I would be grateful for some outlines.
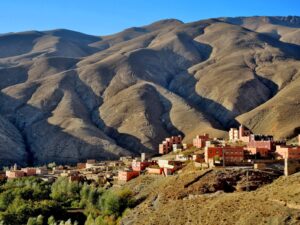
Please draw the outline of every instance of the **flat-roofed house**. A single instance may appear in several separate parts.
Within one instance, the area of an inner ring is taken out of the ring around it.
[[[297,147],[291,146],[281,146],[277,145],[276,148],[276,152],[277,158],[284,159],[300,159],[300,148],[298,145]]]
[[[77,163],[77,169],[86,169],[86,163]]]
[[[21,170],[25,172],[26,176],[35,176],[36,174],[36,168],[32,168],[26,167],[28,168],[22,168]]]
[[[206,133],[202,135],[197,135],[193,140],[193,146],[197,148],[204,148],[206,145],[206,141],[210,140],[209,135],[210,134],[206,134]]]
[[[12,179],[24,177],[25,176],[25,172],[21,170],[9,170],[7,171],[6,172],[6,176],[8,179]]]
[[[234,128],[230,128],[229,133],[229,141],[230,141],[234,142],[239,140],[239,133],[238,129]]]
[[[159,145],[159,154],[168,154],[169,152],[173,151],[173,144],[178,144],[178,145],[180,144],[181,146],[182,142],[182,136],[180,135],[176,136],[172,136],[168,138],[167,138],[160,144]]]
[[[123,170],[125,171],[119,171],[118,174],[118,181],[125,182],[127,182],[136,177],[139,176],[139,172],[137,171]]]
[[[36,168],[36,174],[39,175],[47,175],[48,173],[48,169],[45,167],[38,167],[40,168]]]
[[[231,128],[229,131],[229,141],[233,142],[240,141],[247,143],[250,141],[250,137],[251,133],[250,130],[246,129],[243,125],[240,125],[238,129],[236,128]]]
[[[244,160],[245,153],[244,152],[244,148],[239,146],[226,146],[222,147],[206,147],[205,150],[205,162],[208,163],[216,161],[220,161],[224,159],[225,159],[226,162],[240,162]]]
[[[163,170],[163,168],[155,167],[149,167],[148,166],[147,171],[149,174],[154,174],[161,175]]]
[[[276,144],[274,140],[273,141],[273,136],[260,135],[256,135],[252,134],[251,136],[250,134],[250,140],[248,144],[247,143],[247,148],[255,148],[268,149],[269,151],[274,150],[275,150],[276,146]]]
[[[151,165],[151,162],[145,161],[133,160],[132,163],[132,169],[133,171],[137,171],[139,172],[144,170],[149,166]]]
[[[254,148],[256,147],[248,148],[247,146],[246,150],[247,150],[249,154],[254,155],[255,155],[259,156],[263,158],[268,157],[268,156],[270,152],[271,151],[267,148]]]

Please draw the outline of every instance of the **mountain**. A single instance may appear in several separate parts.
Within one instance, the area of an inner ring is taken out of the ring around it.
[[[243,123],[255,133],[273,134],[277,138],[292,137],[299,133],[300,121],[300,80],[299,76],[300,60],[300,17],[240,17],[238,18],[219,18],[187,23],[172,19],[159,21],[146,26],[130,28],[119,33],[107,36],[93,36],[73,31],[61,29],[49,31],[32,31],[0,35],[0,152],[2,165],[9,165],[13,162],[41,164],[55,161],[59,163],[73,163],[91,158],[102,159],[112,159],[124,155],[134,155],[144,152],[155,154],[159,143],[166,137],[175,134],[183,134],[187,142],[200,133],[206,132],[218,137],[224,137],[229,127]]]

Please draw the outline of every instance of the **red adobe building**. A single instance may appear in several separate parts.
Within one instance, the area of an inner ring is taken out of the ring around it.
[[[175,172],[176,171],[181,168],[182,168],[182,162],[178,161],[168,161],[168,164],[164,165],[163,168],[162,172],[164,176],[166,176],[173,175]]]
[[[22,168],[21,171],[25,172],[25,175],[28,176],[35,176],[36,174],[36,168],[32,168],[26,167],[28,168]]]
[[[151,162],[143,161],[144,162],[140,161],[133,160],[132,163],[132,170],[135,171],[139,171],[137,172],[143,171],[149,166],[152,164]]]
[[[149,167],[147,169],[148,174],[154,174],[161,175],[163,171],[163,168],[161,168],[157,167],[159,168]]]
[[[163,140],[162,144],[159,144],[159,154],[167,154],[172,151],[172,144],[170,142],[164,141]]]
[[[86,167],[86,163],[77,163],[77,169],[85,169]]]
[[[244,152],[244,148],[239,146],[226,146],[224,147],[206,147],[205,150],[205,162],[208,163],[217,160],[223,160],[223,156],[225,160],[227,162],[240,162],[244,160],[245,153]]]
[[[139,176],[139,172],[135,171],[119,171],[118,174],[118,180],[121,181],[126,182],[138,176]]]
[[[276,148],[276,144],[273,139],[273,136],[257,135],[250,135],[250,140],[248,144],[247,143],[247,148],[255,148],[264,149],[268,149],[269,151],[277,149]]]
[[[39,175],[47,175],[48,174],[48,170],[47,167],[38,167],[40,168],[36,168],[36,174]]]
[[[276,152],[277,158],[284,159],[300,159],[300,147],[286,146],[276,146]]]
[[[237,129],[238,128],[231,128],[229,131],[229,140],[233,142],[237,141],[241,141],[247,143],[248,143],[250,139],[251,131],[246,128],[242,125],[239,125],[241,126]]]
[[[20,170],[9,170],[7,171],[6,172],[6,176],[8,179],[12,179],[24,177],[25,176],[25,172]]]
[[[192,160],[195,162],[202,163],[204,162],[204,155],[202,154],[193,154],[192,156]]]
[[[159,154],[167,154],[173,150],[173,144],[182,144],[182,136],[180,135],[176,136],[173,136],[169,138],[167,138],[162,142],[163,143],[159,145]]]
[[[210,140],[209,136],[210,135],[205,133],[204,135],[197,135],[196,138],[193,139],[193,146],[197,148],[204,148],[206,145],[206,141]]]
[[[259,155],[259,156],[264,158],[268,156],[270,152],[271,151],[267,148],[249,148],[247,147],[246,149],[248,152],[249,153],[252,155]]]

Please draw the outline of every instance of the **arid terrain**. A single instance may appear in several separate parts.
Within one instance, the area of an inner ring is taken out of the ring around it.
[[[132,180],[121,188],[128,188],[136,193],[136,196],[141,202],[138,206],[126,212],[122,220],[122,224],[127,225],[135,224],[152,225],[177,224],[194,225],[199,224],[204,225],[219,224],[217,225],[246,224],[252,225],[269,224],[286,224],[293,225],[300,224],[300,177],[299,173],[293,175],[288,177],[273,177],[263,172],[250,172],[249,177],[248,185],[255,189],[249,192],[239,188],[247,183],[245,179],[245,171],[222,170],[194,170],[190,164],[178,175],[170,177],[165,177],[152,175],[141,176]],[[238,185],[234,182],[238,180]]]
[[[93,36],[69,30],[32,31],[2,34],[0,40],[0,165],[9,165],[17,161],[21,165],[29,163],[41,164],[55,161],[59,163],[73,163],[91,158],[100,159],[113,159],[123,155],[137,154],[141,152],[156,153],[158,145],[165,137],[175,134],[183,134],[186,141],[190,141],[195,135],[205,132],[218,137],[224,137],[229,127],[242,123],[254,132],[273,135],[277,138],[293,138],[300,130],[300,17],[241,17],[239,18],[220,18],[187,23],[172,19],[159,21],[143,27],[134,27],[109,36]],[[284,207],[278,202],[266,201],[262,204],[278,205],[276,213],[287,213],[293,210],[285,206],[286,211],[278,211]],[[241,195],[239,205],[249,204],[256,199],[248,199],[246,193],[232,195]],[[214,216],[214,206],[208,204],[211,209],[206,211],[211,218],[217,220]],[[228,194],[221,198],[220,204],[226,204]],[[271,194],[262,190],[257,193],[268,197]],[[201,197],[197,201],[211,201]],[[227,206],[234,209],[235,205],[231,204]],[[271,211],[267,211],[269,216],[274,215]],[[176,211],[176,207],[169,208]]]

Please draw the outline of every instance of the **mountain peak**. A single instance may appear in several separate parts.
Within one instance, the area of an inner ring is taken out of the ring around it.
[[[109,36],[97,37],[65,29],[59,29],[41,32],[33,31],[17,33],[0,37],[0,120],[0,137],[0,146],[7,145],[7,137],[13,136],[7,148],[0,148],[0,155],[8,157],[0,162],[10,162],[14,156],[8,149],[18,149],[16,162],[26,161],[26,155],[31,157],[36,164],[42,164],[54,161],[61,163],[73,163],[91,158],[100,160],[118,158],[122,155],[137,154],[144,152],[155,155],[159,143],[166,137],[182,133],[187,143],[200,133],[207,133],[216,137],[226,137],[228,129],[241,123],[245,125],[255,133],[270,134],[278,138],[295,136],[300,126],[300,91],[300,74],[299,70],[300,46],[299,17],[239,17],[202,20],[189,23],[184,23],[175,19],[161,20],[146,26],[128,28],[123,31]]]

